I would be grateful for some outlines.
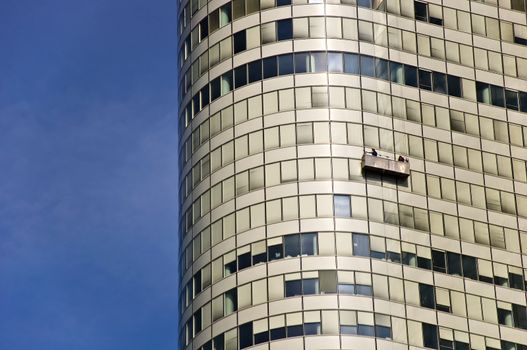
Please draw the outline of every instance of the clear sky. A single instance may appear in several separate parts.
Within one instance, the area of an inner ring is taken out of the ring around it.
[[[0,0],[0,350],[36,350],[177,349],[177,161],[176,0]]]

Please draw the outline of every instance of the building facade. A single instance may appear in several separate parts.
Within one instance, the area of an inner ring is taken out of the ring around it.
[[[182,0],[179,8],[180,132],[180,349],[206,350],[387,349],[527,350],[526,272],[527,264],[527,22],[525,0],[325,0]]]

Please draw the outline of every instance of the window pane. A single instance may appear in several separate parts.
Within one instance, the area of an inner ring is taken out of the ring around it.
[[[347,217],[351,216],[350,198],[349,196],[341,195],[335,195],[334,198],[335,216],[342,217]]]

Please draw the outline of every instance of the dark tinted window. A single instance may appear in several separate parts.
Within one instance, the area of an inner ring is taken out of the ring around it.
[[[211,96],[211,100],[214,100],[221,96],[220,83],[220,79],[219,77],[211,81],[210,86],[210,90],[211,90],[210,94]]]
[[[214,350],[224,350],[224,332],[213,338],[214,348]]]
[[[509,274],[509,283],[511,288],[513,288],[523,290],[523,276],[518,274],[510,273]]]
[[[269,246],[268,249],[268,253],[269,261],[273,261],[274,260],[283,258],[283,248],[281,244],[277,245]]]
[[[208,36],[208,18],[206,18],[202,20],[199,25],[200,31],[200,38],[201,40]]]
[[[315,335],[320,334],[320,323],[318,322],[312,322],[310,323],[305,323],[304,326],[304,334],[307,335]]]
[[[246,31],[244,30],[239,32],[238,32],[233,35],[233,46],[234,54],[241,52],[245,50],[246,50]]]
[[[260,81],[262,78],[262,65],[261,60],[257,60],[249,63],[248,66],[249,83]]]
[[[416,266],[416,254],[408,252],[404,252],[403,250],[402,255],[402,263],[406,265],[412,266]]]
[[[417,259],[417,267],[426,269],[430,270],[432,266],[431,261],[430,259],[424,257],[418,256]]]
[[[244,324],[240,326],[239,327],[238,336],[239,334],[239,343],[240,349],[241,349],[252,346],[253,344],[253,326],[252,322],[249,322]]]
[[[462,257],[463,271],[463,275],[468,278],[472,279],[477,280],[477,263],[476,258],[468,256],[463,255]]]
[[[357,334],[362,335],[371,336],[375,336],[375,334],[374,327],[369,325],[363,325],[359,324],[357,328]]]
[[[300,235],[298,234],[294,234],[292,235],[288,235],[284,236],[284,242],[285,256],[288,257],[296,257],[301,255]]]
[[[274,56],[263,59],[263,77],[264,79],[273,77],[277,76],[277,56]]]
[[[247,84],[247,71],[246,73],[247,65],[243,65],[236,68],[235,67],[234,74],[235,79],[234,84],[235,82],[235,88],[238,88],[243,86]]]
[[[421,306],[433,309],[435,308],[435,298],[434,287],[430,285],[420,283],[419,285],[420,303]]]
[[[277,40],[283,40],[292,39],[293,35],[293,32],[292,19],[283,19],[285,20],[281,20],[277,21]]]
[[[300,295],[302,295],[302,280],[293,280],[291,281],[286,281],[285,284],[285,295],[286,297],[290,297]]]
[[[412,66],[404,65],[404,74],[405,84],[410,86],[417,87],[417,68],[416,68]]]
[[[525,112],[527,112],[527,93],[523,92],[519,92],[518,96],[519,98],[519,105],[520,111]]]
[[[519,109],[518,102],[518,93],[514,91],[509,90],[505,90],[506,102],[506,108],[517,110]]]
[[[302,285],[303,291],[302,290],[303,295],[318,294],[318,279],[303,279],[302,281]]]
[[[436,92],[445,94],[447,93],[446,82],[446,78],[445,74],[437,72],[433,72],[433,91]]]
[[[525,306],[518,305],[516,304],[512,304],[513,317],[514,321],[514,326],[519,328],[526,329],[527,329],[527,310]]]
[[[201,100],[202,108],[209,104],[209,89],[207,85],[200,90],[201,96]]]
[[[454,342],[455,350],[470,350],[469,344],[458,341],[456,341]]]
[[[362,285],[358,284],[356,285],[355,286],[355,294],[360,295],[371,296],[372,294],[372,287],[368,285]]]
[[[447,269],[449,274],[462,276],[461,262],[461,258],[460,254],[449,252],[447,252],[447,262],[448,264]]]
[[[237,271],[237,267],[236,260],[229,262],[224,265],[225,272],[225,276],[231,275]]]
[[[448,94],[453,96],[460,97],[461,97],[462,93],[461,92],[461,78],[450,75],[447,75]]]
[[[293,54],[284,54],[286,55],[282,55],[278,56],[278,63],[279,75],[285,75],[292,74],[294,73]]]
[[[250,267],[252,259],[250,251],[246,253],[238,256],[238,268],[239,270]]]
[[[262,343],[270,341],[269,340],[269,332],[267,331],[259,333],[255,334],[254,335],[254,344],[258,344]]]
[[[504,95],[504,89],[501,87],[493,85],[490,85],[491,91],[491,98],[492,104],[496,106],[503,107],[505,106]]]
[[[279,328],[271,329],[270,334],[271,332],[271,340],[281,339],[286,337],[286,331],[285,327],[281,327]]]
[[[309,54],[307,53],[295,53],[294,57],[295,63],[295,73],[305,73],[309,71]]]
[[[282,6],[289,5],[291,4],[291,0],[277,0],[276,2],[276,6]]]
[[[290,326],[287,327],[287,337],[290,337],[303,336],[303,327],[300,323],[300,325],[296,325]]]
[[[432,348],[437,349],[438,345],[437,326],[432,324],[422,323],[423,339],[424,346],[428,348]]]
[[[415,18],[418,20],[423,21],[427,21],[428,18],[427,13],[427,4],[422,2],[416,1],[414,3],[414,10]]]
[[[201,310],[200,310],[194,313],[194,326],[195,332],[196,334],[202,330],[202,321]]]
[[[423,89],[430,90],[432,90],[432,85],[431,72],[419,69],[419,87]]]
[[[391,328],[386,326],[377,326],[379,325],[375,326],[375,336],[381,338],[391,338]]]
[[[433,270],[436,271],[446,273],[445,253],[444,255],[444,253],[440,251],[432,250],[432,258]]]
[[[255,265],[259,263],[267,262],[267,253],[265,252],[263,252],[252,256],[252,264]]]

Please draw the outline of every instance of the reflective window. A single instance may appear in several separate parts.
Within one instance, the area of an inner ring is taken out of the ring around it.
[[[344,56],[340,53],[330,53],[332,52],[328,53],[328,72],[336,72],[340,73],[344,71],[343,66],[343,62],[342,57]]]
[[[310,60],[309,55],[308,53],[295,53],[294,58],[295,69],[295,73],[305,73],[310,71],[309,64]]]
[[[375,77],[375,68],[374,61],[373,57],[361,55],[360,58],[360,69],[361,75],[369,76],[371,77]]]
[[[293,58],[293,54],[284,54],[286,55],[282,55],[278,56],[278,75],[284,75],[293,74],[294,72]]]
[[[356,74],[360,74],[359,61],[359,55],[355,54],[344,53],[344,71],[345,73]]]
[[[335,216],[340,217],[350,217],[351,215],[351,210],[350,197],[346,195],[334,195],[334,200]]]
[[[353,255],[358,256],[370,257],[370,252],[369,239],[368,235],[354,233],[352,234],[353,248]]]

